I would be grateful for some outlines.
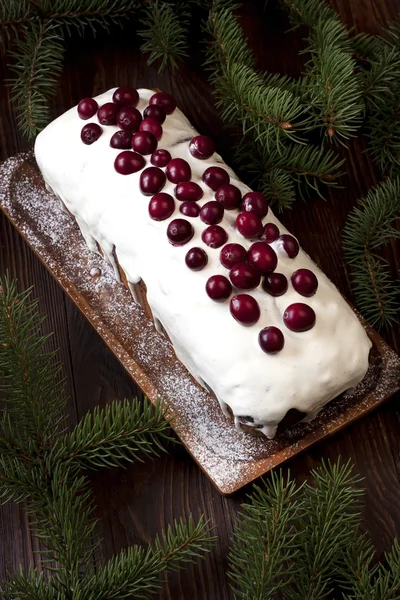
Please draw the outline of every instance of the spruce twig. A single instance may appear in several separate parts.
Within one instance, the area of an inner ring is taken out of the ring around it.
[[[285,4],[289,11],[289,16],[295,27],[301,24],[308,25],[310,32],[306,52],[311,54],[311,58],[306,66],[307,88],[315,127],[321,128],[329,141],[343,144],[348,139],[355,136],[362,122],[364,108],[361,95],[361,89],[356,74],[356,63],[352,55],[352,48],[347,30],[333,10],[318,0],[284,0]]]
[[[166,407],[160,402],[154,411],[150,404],[143,408],[141,403],[115,402],[110,406],[87,415],[71,433],[62,432],[66,399],[59,377],[60,367],[55,361],[55,354],[43,352],[47,339],[41,335],[42,318],[37,311],[37,302],[31,302],[29,292],[17,293],[16,284],[7,278],[0,282],[0,390],[4,393],[5,405],[1,415],[0,448],[6,450],[0,454],[0,498],[25,503],[34,534],[45,547],[41,551],[42,567],[53,576],[44,578],[35,570],[15,576],[2,586],[1,595],[8,600],[34,599],[39,600],[98,600],[103,596],[94,594],[93,587],[104,585],[104,598],[126,598],[134,589],[138,592],[135,597],[148,598],[150,591],[161,586],[160,575],[203,554],[213,542],[203,518],[196,525],[190,517],[187,524],[178,522],[146,549],[136,547],[121,554],[94,572],[94,552],[96,545],[92,540],[97,521],[94,517],[91,493],[81,468],[118,466],[139,458],[141,454],[155,455],[164,448],[162,442],[169,424],[164,419]],[[118,595],[114,586],[118,580]]]
[[[370,191],[365,199],[360,201],[358,207],[354,208],[350,214],[343,233],[343,244],[346,258],[352,270],[356,301],[358,307],[372,325],[381,328],[395,322],[398,316],[400,293],[400,286],[398,281],[393,281],[387,272],[388,266],[385,260],[376,251],[393,240],[400,238],[400,231],[396,226],[396,222],[400,215],[400,180],[398,176],[395,180],[388,179],[376,188]]]
[[[359,477],[352,476],[350,463],[343,465],[339,461],[335,464],[323,463],[319,469],[312,471],[314,485],[306,484],[303,497],[304,502],[303,506],[304,512],[298,526],[301,545],[296,561],[297,572],[294,581],[294,591],[288,595],[288,600],[319,600],[327,596],[332,590],[332,585],[336,575],[333,566],[347,546],[352,543],[360,525],[361,519],[358,501],[363,491],[355,487],[360,481]]]
[[[324,463],[311,473],[312,481],[299,486],[281,472],[272,474],[269,482],[263,481],[260,487],[256,486],[235,528],[229,555],[229,575],[236,598],[244,600],[261,600],[268,598],[287,600],[325,600],[329,598],[343,598],[351,600],[394,600],[400,597],[400,544],[395,540],[392,550],[386,555],[384,564],[374,564],[374,548],[368,537],[360,533],[361,513],[360,499],[364,491],[359,488],[360,479],[352,474],[350,464],[341,464],[339,460],[336,464]]]
[[[98,27],[108,30],[111,25],[120,25],[133,14],[144,3],[139,0],[60,0],[53,1],[46,0],[36,4],[27,0],[18,1],[12,0],[4,0],[0,7],[0,36],[5,35],[7,40],[12,39],[12,34],[17,35],[40,25],[47,27],[63,26],[70,35],[74,31],[83,36],[88,29],[95,33]]]
[[[166,434],[166,408],[161,400],[154,409],[148,401],[143,402],[137,401],[130,402],[126,400],[122,402],[115,402],[101,409],[97,406],[93,412],[87,414],[78,424],[71,433],[58,437],[52,449],[51,460],[66,463],[78,461],[83,468],[92,468],[123,466],[130,462],[143,460],[141,456],[152,455],[158,455],[158,450],[166,450],[160,440],[176,440]]]
[[[47,336],[40,336],[40,329],[44,318],[39,316],[36,302],[28,302],[30,292],[17,293],[15,282],[7,278],[0,285],[0,364],[0,390],[3,394],[3,400],[6,404],[6,415],[2,423],[3,436],[7,430],[14,423],[14,430],[18,429],[17,442],[26,455],[35,457],[48,446],[50,441],[63,422],[63,414],[65,406],[65,398],[63,390],[63,382],[60,378],[61,366],[56,362],[54,353],[44,353]]]
[[[237,5],[231,2],[227,8],[226,3],[215,0],[212,6],[206,28],[211,40],[205,66],[210,70],[218,105],[222,108],[222,117],[234,125],[239,125],[244,137],[239,143],[237,155],[244,172],[253,177],[251,183],[267,195],[271,203],[278,206],[279,210],[290,207],[295,199],[295,192],[301,183],[320,194],[320,184],[334,185],[339,173],[340,163],[334,155],[310,144],[305,133],[313,127],[312,105],[305,102],[309,83],[304,79],[295,81],[288,77],[275,74],[259,74],[254,67],[254,58],[239,24],[232,11]]]
[[[169,64],[173,70],[177,69],[179,60],[188,56],[188,52],[186,35],[186,31],[190,14],[182,8],[178,11],[171,3],[156,1],[144,11],[144,16],[142,20],[143,29],[139,30],[139,35],[145,40],[141,47],[142,52],[150,54],[147,61],[149,65],[156,61],[160,60],[159,72]]]
[[[249,503],[243,504],[239,522],[235,527],[234,538],[230,548],[229,559],[229,576],[234,590],[237,597],[256,600],[273,597],[293,584],[295,572],[295,563],[299,545],[298,534],[294,526],[302,510],[301,492],[302,486],[297,487],[294,481],[290,479],[290,474],[285,478],[282,474],[273,472],[266,488],[255,486]]]
[[[15,75],[10,81],[11,90],[17,114],[18,123],[24,135],[31,138],[35,137],[48,122],[49,101],[55,94],[57,90],[56,83],[62,70],[64,50],[63,45],[63,38],[61,30],[57,27],[41,23],[34,27],[22,38],[16,42],[14,51],[10,53],[14,59],[14,63],[11,68]]]
[[[98,600],[124,600],[128,595],[137,598],[150,598],[161,588],[160,575],[168,570],[177,570],[185,564],[190,563],[208,551],[213,541],[206,533],[206,523],[202,517],[196,525],[191,517],[186,525],[183,521],[176,522],[155,539],[154,543],[146,550],[137,546],[133,546],[108,562],[99,574],[88,580],[82,594],[91,593]]]

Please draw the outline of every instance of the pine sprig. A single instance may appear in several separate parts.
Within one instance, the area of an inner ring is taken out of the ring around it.
[[[333,465],[324,463],[319,469],[312,471],[314,485],[306,484],[303,496],[303,506],[304,512],[299,523],[299,535],[301,539],[301,547],[296,558],[296,565],[297,571],[294,581],[294,592],[288,595],[289,600],[319,600],[327,596],[332,590],[332,584],[335,574],[332,567],[338,559],[342,552],[352,543],[360,525],[361,517],[357,500],[363,492],[355,487],[360,482],[359,478],[352,476],[350,464],[343,465],[339,462]]]
[[[305,79],[294,80],[288,77],[275,74],[261,74],[255,70],[254,58],[238,21],[233,13],[234,5],[227,7],[216,0],[213,5],[205,28],[211,40],[207,56],[206,67],[211,71],[211,80],[214,85],[218,105],[222,110],[222,117],[231,124],[239,126],[244,137],[240,142],[237,155],[240,170],[250,177],[250,182],[267,195],[270,201],[280,210],[291,206],[295,198],[295,191],[303,185],[320,194],[320,184],[333,185],[339,174],[340,163],[334,154],[324,152],[318,147],[310,145],[305,133],[313,128],[312,101],[306,102],[308,83]]]
[[[115,402],[103,408],[96,407],[93,412],[87,414],[78,424],[71,433],[58,437],[52,449],[50,460],[65,463],[78,461],[83,468],[93,468],[126,466],[130,462],[143,460],[142,456],[157,456],[160,450],[165,451],[162,441],[175,439],[168,436],[166,431],[168,424],[166,420],[166,407],[161,400],[154,409],[148,401],[142,402],[137,400],[132,402],[126,400],[122,402]]]
[[[302,509],[301,490],[289,476],[285,478],[282,474],[273,472],[266,488],[255,486],[250,502],[241,506],[243,511],[235,528],[235,533],[229,555],[229,576],[236,596],[248,600],[261,600],[274,597],[274,595],[280,593],[293,583],[295,571],[294,566],[299,543],[298,534],[294,526]]]
[[[141,7],[143,3],[139,0],[41,0],[37,2],[33,2],[26,0],[19,2],[12,0],[5,0],[0,7],[0,35],[5,35],[8,40],[12,39],[11,34],[18,35],[40,25],[47,27],[61,26],[65,28],[69,35],[75,32],[83,36],[89,29],[94,35],[99,27],[108,31],[111,25],[121,25]]]
[[[314,117],[314,126],[321,129],[329,141],[342,144],[350,138],[355,136],[362,122],[364,108],[361,95],[361,89],[356,76],[356,63],[352,55],[352,48],[348,31],[339,19],[337,14],[329,7],[317,0],[297,0],[293,2],[285,0],[285,4],[289,11],[289,16],[294,26],[302,24],[309,26],[310,32],[306,52],[311,54],[311,58],[306,66],[307,86],[312,113]]]
[[[395,223],[400,215],[400,178],[395,179],[388,179],[376,188],[370,191],[365,199],[360,201],[358,206],[350,214],[343,233],[343,245],[346,258],[351,268],[355,292],[356,304],[371,324],[381,328],[397,321],[399,309],[400,286],[398,281],[393,281],[388,272],[388,264],[377,252],[380,248],[400,238],[400,232]]]
[[[36,569],[30,568],[27,575],[22,573],[13,575],[13,579],[6,583],[3,590],[3,600],[67,600],[66,595],[60,590],[56,590],[51,582],[46,581],[43,572],[39,573]]]
[[[277,147],[281,138],[299,142],[295,132],[303,130],[307,123],[307,108],[289,91],[290,83],[289,77],[284,79],[285,90],[279,85],[280,80],[277,76],[264,79],[254,68],[254,58],[237,20],[229,7],[218,11],[214,8],[210,12],[206,29],[212,40],[209,48],[206,65],[211,71],[218,105],[222,108],[222,117],[229,122],[241,123],[244,136],[249,133],[268,150],[270,144]]]
[[[48,121],[49,101],[55,94],[57,90],[56,84],[63,67],[64,48],[62,31],[57,27],[40,23],[34,27],[15,43],[15,50],[10,54],[14,59],[11,69],[15,76],[9,81],[17,115],[17,120],[23,134],[31,138],[35,137]]]
[[[325,150],[320,147],[308,144],[302,145],[288,145],[282,152],[277,149],[269,153],[259,146],[242,140],[237,146],[236,155],[237,160],[243,173],[257,189],[266,194],[272,204],[280,211],[291,207],[296,198],[296,192],[305,197],[303,184],[307,185],[308,189],[312,190],[322,198],[321,185],[325,184],[332,186],[338,185],[336,180],[340,174],[340,169],[343,163],[338,161],[335,153],[331,150]]]
[[[122,600],[129,596],[139,599],[150,599],[161,587],[160,576],[167,571],[179,569],[185,564],[190,563],[208,551],[213,543],[214,539],[206,534],[206,523],[202,517],[196,525],[191,517],[186,524],[182,521],[176,522],[155,539],[154,543],[146,550],[137,546],[133,546],[108,562],[101,571],[86,582],[83,593],[92,594],[97,600]]]
[[[9,428],[15,423],[14,429],[18,428],[19,433],[15,441],[23,446],[24,453],[31,457],[37,456],[39,452],[48,446],[50,440],[62,422],[65,403],[65,397],[63,391],[63,382],[60,378],[61,366],[55,361],[55,354],[44,352],[47,338],[39,335],[43,319],[38,312],[37,302],[28,302],[30,291],[18,293],[15,283],[6,278],[0,285],[0,356],[0,389],[7,407],[6,416],[2,422],[2,436],[9,436]]]
[[[64,37],[76,33],[82,37],[88,32],[95,34],[98,29],[109,31],[111,26],[120,26],[134,14],[143,22],[142,36],[145,40],[141,50],[149,53],[148,64],[160,58],[160,70],[168,64],[176,68],[178,61],[187,55],[187,29],[189,21],[187,11],[178,11],[173,3],[158,0],[149,7],[147,0],[49,0],[27,1],[4,0],[0,5],[0,42],[4,47],[11,44],[10,56],[14,59],[11,68],[15,76],[10,80],[12,100],[16,108],[18,123],[23,134],[29,138],[34,138],[50,119],[49,100],[56,94],[58,81],[63,65]]]
[[[139,30],[139,35],[145,40],[141,47],[142,52],[150,54],[147,61],[149,65],[156,61],[160,61],[159,68],[159,72],[169,64],[173,70],[177,69],[179,61],[188,56],[187,37],[187,22],[190,15],[187,11],[182,10],[178,11],[175,5],[157,0],[144,11],[144,16],[142,20],[143,29]]]
[[[7,278],[0,282],[0,390],[4,393],[5,405],[1,415],[0,454],[0,498],[4,501],[12,500],[25,503],[34,534],[42,544],[41,556],[42,567],[53,576],[44,578],[34,571],[16,576],[3,586],[0,596],[8,599],[65,600],[98,600],[102,598],[125,598],[132,593],[137,597],[148,598],[151,590],[160,589],[162,574],[204,554],[213,542],[203,518],[196,525],[190,517],[187,524],[177,522],[147,548],[136,547],[117,556],[103,567],[95,564],[94,552],[97,545],[93,539],[97,522],[94,516],[92,496],[82,469],[125,465],[143,454],[148,456],[155,455],[164,448],[162,440],[167,438],[168,421],[164,420],[166,408],[160,401],[154,411],[150,404],[118,402],[87,415],[71,433],[62,432],[66,399],[59,378],[60,367],[55,360],[54,353],[44,353],[47,338],[41,335],[42,318],[38,313],[37,302],[30,302],[29,292],[18,293],[15,284]],[[115,586],[118,580],[118,594]]]
[[[329,598],[343,598],[351,600],[394,600],[400,597],[400,544],[395,540],[392,550],[386,555],[384,564],[375,564],[373,546],[367,536],[360,533],[362,491],[359,477],[353,475],[350,465],[338,463],[324,463],[311,473],[311,482],[298,485],[280,472],[273,474],[268,482],[263,481],[260,487],[256,486],[235,528],[229,554],[229,574],[235,598],[246,600],[263,600],[267,598],[290,600],[325,600]]]

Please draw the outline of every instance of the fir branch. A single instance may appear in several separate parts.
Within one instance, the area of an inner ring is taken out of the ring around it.
[[[30,568],[27,575],[22,573],[14,574],[11,581],[6,582],[2,590],[3,600],[68,600],[62,592],[55,589],[52,584],[46,581],[43,572],[39,573],[36,569]]]
[[[265,490],[256,485],[249,503],[242,506],[243,510],[239,522],[235,527],[234,536],[229,555],[229,576],[236,596],[247,600],[261,600],[272,597],[292,585],[295,572],[294,566],[299,542],[295,524],[300,514],[302,503],[300,497],[302,486],[297,487],[289,474],[286,479],[282,474],[273,472]]]
[[[241,124],[243,135],[250,135],[268,151],[272,148],[281,150],[281,144],[287,141],[301,143],[301,138],[297,135],[310,124],[307,107],[289,91],[283,90],[278,87],[269,87],[265,85],[263,79],[252,69],[244,65],[228,63],[223,70],[216,85],[216,93],[219,99],[217,105],[223,108],[221,117],[229,122]]]
[[[371,324],[380,328],[395,322],[398,316],[400,295],[400,286],[398,281],[394,282],[387,271],[387,263],[378,255],[377,250],[394,239],[400,239],[400,233],[395,223],[400,214],[400,177],[395,179],[388,179],[376,188],[370,191],[365,199],[360,201],[358,206],[349,215],[343,234],[343,245],[346,258],[352,270],[356,301],[357,306]]]
[[[391,176],[399,173],[400,159],[400,86],[398,83],[394,90],[382,95],[380,104],[372,107],[369,113],[365,127],[367,137],[369,144],[369,151],[374,161],[378,163],[383,173]]]
[[[380,36],[368,34],[364,32],[360,32],[351,37],[351,43],[353,54],[356,60],[357,61],[363,63],[370,63],[378,56],[385,46],[385,40]]]
[[[344,600],[375,600],[400,600],[400,543],[395,539],[392,549],[385,556],[386,565],[382,563],[371,569],[371,564],[372,558],[370,554],[365,562],[357,560],[357,571],[353,573],[351,591],[344,595]]]
[[[270,202],[277,206],[279,210],[291,207],[295,199],[295,188],[304,197],[302,186],[303,182],[322,198],[321,185],[337,185],[336,180],[339,176],[343,161],[339,162],[335,153],[331,150],[327,150],[308,144],[302,146],[293,144],[285,147],[283,153],[277,150],[269,153],[257,145],[243,141],[237,147],[236,157],[244,173],[251,178],[254,183],[267,194]]]
[[[36,537],[44,544],[45,548],[41,553],[45,556],[47,562],[56,562],[62,565],[63,569],[59,572],[58,577],[63,584],[72,587],[78,581],[81,575],[91,562],[95,546],[90,542],[97,521],[93,516],[93,506],[91,502],[91,494],[87,487],[86,479],[79,475],[79,471],[75,468],[66,467],[61,463],[56,463],[52,471],[45,473],[42,482],[47,480],[46,494],[40,504],[34,500],[28,510],[37,513],[31,525]]]
[[[55,94],[57,90],[56,84],[62,70],[64,53],[62,32],[58,27],[41,24],[33,28],[23,37],[16,42],[15,49],[11,54],[15,61],[10,68],[16,74],[10,81],[12,98],[15,105],[18,123],[23,133],[28,137],[34,137],[48,123],[49,101]]]
[[[311,59],[306,65],[311,106],[311,110],[314,116],[316,127],[322,127],[329,141],[343,143],[348,139],[355,136],[362,122],[364,108],[361,97],[361,88],[355,75],[356,63],[352,56],[351,47],[347,31],[343,24],[335,18],[325,19],[320,18],[313,26],[310,33],[309,44],[306,51],[311,54]]]
[[[282,0],[283,4],[289,13],[290,19],[294,27],[298,27],[301,25],[306,25],[309,27],[315,27],[319,21],[326,21],[333,19],[339,22],[339,18],[337,14],[325,1],[317,0]]]
[[[304,501],[302,518],[299,522],[299,534],[301,538],[301,544],[296,560],[296,572],[293,588],[288,595],[289,600],[322,600],[331,592],[335,574],[332,567],[346,547],[353,542],[354,536],[358,531],[361,517],[357,500],[363,492],[354,486],[360,482],[358,477],[352,476],[350,464],[342,465],[339,460],[336,464],[323,463],[319,469],[311,471],[316,485],[306,484],[303,497]]]
[[[160,61],[159,72],[169,65],[175,70],[178,66],[179,60],[188,56],[188,52],[186,35],[187,23],[189,16],[189,12],[182,10],[178,11],[172,3],[156,1],[146,9],[142,21],[144,28],[137,33],[145,40],[141,47],[142,52],[150,54],[147,61],[149,65],[158,60]]]
[[[28,514],[32,515],[31,528],[44,547],[41,551],[42,566],[54,576],[44,579],[35,571],[15,577],[2,587],[3,596],[9,600],[100,600],[93,591],[95,584],[100,594],[104,586],[105,597],[125,598],[131,590],[137,590],[135,597],[147,597],[148,589],[158,589],[161,584],[159,575],[203,555],[213,541],[209,536],[207,525],[202,518],[196,525],[190,517],[188,524],[177,523],[145,550],[135,547],[108,563],[102,571],[93,572],[95,543],[93,537],[97,522],[94,517],[91,494],[86,479],[81,473],[81,466],[90,467],[117,465],[140,458],[138,453],[155,454],[163,447],[157,435],[165,436],[165,408],[161,401],[155,410],[149,405],[144,407],[139,403],[115,403],[86,417],[69,436],[60,432],[59,426],[65,402],[58,376],[59,368],[52,354],[45,354],[44,349],[47,338],[41,336],[40,327],[43,320],[38,314],[37,303],[30,300],[28,292],[19,295],[14,282],[0,280],[0,378],[6,401],[0,424],[0,477],[0,498],[4,500],[25,501]]]
[[[36,502],[43,501],[44,495],[41,483],[41,472],[36,463],[30,465],[15,456],[2,455],[0,458],[0,500],[5,503],[10,501],[17,502],[24,502],[29,498],[34,497]]]
[[[266,80],[254,70],[254,60],[240,26],[230,9],[218,10],[213,9],[210,13],[207,25],[207,30],[213,40],[209,48],[206,66],[213,71],[212,77],[219,106],[223,109],[222,118],[234,123],[239,122],[242,126],[243,135],[250,134],[268,149],[272,146],[279,146],[281,138],[296,141],[300,141],[296,134],[305,128],[308,122],[307,109],[288,89],[279,88],[280,78],[270,77]],[[289,78],[283,78],[285,87],[289,89]]]
[[[39,26],[49,27],[62,26],[70,35],[74,31],[82,36],[90,29],[94,35],[99,27],[108,31],[111,25],[122,25],[124,21],[136,12],[143,2],[138,0],[42,0],[38,6],[27,0],[20,2],[13,0],[5,0],[0,10],[0,36],[2,31],[8,38],[19,33],[28,31]]]
[[[21,30],[25,30],[30,27],[31,23],[30,19],[31,9],[29,0],[22,0],[18,1],[12,0],[3,0],[0,3],[0,44],[4,47],[6,43],[17,37]]]
[[[115,402],[101,409],[97,407],[82,419],[71,433],[58,437],[53,447],[50,457],[50,461],[59,461],[63,464],[77,461],[83,468],[91,468],[123,466],[135,460],[142,460],[141,455],[158,456],[158,450],[165,451],[162,439],[169,440],[174,439],[166,434],[169,424],[166,418],[166,408],[161,400],[154,409],[149,401],[142,402],[135,399],[132,403],[126,400],[122,402]]]
[[[380,111],[382,103],[386,102],[388,93],[392,97],[392,92],[397,86],[400,75],[400,55],[398,49],[385,46],[381,50],[371,62],[369,70],[364,70],[360,75],[360,79],[364,101],[366,102],[368,108],[372,108]]]
[[[98,574],[86,582],[85,590],[90,590],[97,600],[122,600],[129,596],[139,599],[148,599],[161,588],[160,576],[168,570],[175,570],[203,555],[214,544],[215,538],[211,537],[207,530],[207,524],[202,516],[196,525],[191,516],[186,524],[182,521],[176,522],[154,540],[154,544],[146,550],[137,546],[133,546],[110,560]]]
[[[249,47],[248,42],[238,21],[234,16],[233,11],[240,6],[237,2],[226,2],[219,0],[213,0],[209,16],[204,28],[210,37],[205,65],[211,72],[216,71],[212,76],[213,80],[217,79],[220,71],[225,65],[237,63],[252,68],[255,66],[255,60],[252,52]]]
[[[4,395],[9,419],[17,421],[20,434],[20,444],[23,440],[25,454],[36,457],[40,450],[47,447],[51,439],[56,433],[63,419],[66,401],[63,390],[63,382],[60,378],[61,367],[55,360],[55,354],[43,352],[48,338],[39,336],[43,318],[38,314],[37,302],[29,300],[30,291],[21,293],[17,292],[15,284],[7,278],[0,282],[0,338],[3,342],[0,346],[0,390]],[[1,424],[6,427],[6,420]]]

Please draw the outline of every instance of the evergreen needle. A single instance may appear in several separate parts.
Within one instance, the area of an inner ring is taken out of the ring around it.
[[[99,600],[103,598],[123,599],[132,594],[137,598],[148,598],[150,593],[162,586],[161,575],[203,555],[213,543],[207,523],[201,518],[196,524],[190,516],[187,523],[177,522],[146,548],[134,547],[116,556],[103,566],[97,564],[94,571],[96,542],[94,538],[97,522],[93,514],[93,501],[83,469],[121,466],[145,456],[154,456],[164,449],[163,442],[168,439],[169,422],[165,420],[166,408],[161,400],[154,409],[148,402],[115,402],[103,409],[97,408],[82,419],[70,433],[64,431],[66,402],[58,364],[53,353],[45,353],[48,338],[41,333],[43,318],[39,315],[36,302],[30,300],[30,292],[18,293],[15,282],[6,278],[0,281],[0,389],[4,398],[4,408],[0,408],[0,500],[25,503],[33,533],[41,543],[41,559],[46,578],[35,570],[13,576],[3,585],[1,597],[7,600]]]

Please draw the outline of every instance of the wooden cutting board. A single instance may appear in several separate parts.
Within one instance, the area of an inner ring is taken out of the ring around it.
[[[173,427],[186,448],[221,493],[230,494],[322,439],[333,434],[378,406],[400,388],[400,359],[368,324],[364,325],[373,345],[369,370],[365,379],[356,389],[341,396],[325,407],[313,422],[299,425],[278,434],[274,440],[237,431],[231,420],[223,415],[215,398],[197,384],[176,357],[172,347],[155,329],[153,324],[133,301],[127,289],[115,279],[113,270],[102,258],[88,250],[77,226],[72,218],[63,211],[57,198],[46,190],[32,153],[24,153],[9,159],[0,166],[0,207],[53,276],[86,317],[121,363],[150,400],[154,403],[160,396],[167,402],[173,415]]]

